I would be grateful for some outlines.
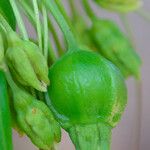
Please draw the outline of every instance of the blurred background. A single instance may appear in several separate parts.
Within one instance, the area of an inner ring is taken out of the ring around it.
[[[133,35],[137,50],[142,59],[143,64],[142,65],[142,82],[141,86],[142,90],[141,100],[139,100],[139,93],[137,89],[137,82],[132,78],[127,79],[128,93],[128,105],[120,123],[113,131],[112,140],[112,150],[150,150],[150,93],[150,20],[149,22],[145,20],[141,17],[135,12],[128,15],[129,22],[132,29]],[[15,130],[13,136],[14,150],[37,150],[37,148],[32,145],[30,141],[27,137],[20,137]],[[101,9],[93,3],[91,3],[93,9],[97,14],[98,16],[102,17],[111,18],[119,24],[123,31],[125,31],[122,23],[118,15],[114,13],[105,11]],[[58,145],[58,150],[75,150],[69,138],[67,132],[63,131],[61,144]],[[148,13],[150,18],[150,0],[143,0],[144,4],[144,8]],[[76,0],[76,6],[80,9],[81,7],[80,0]],[[31,27],[26,23],[31,34],[34,35]],[[69,11],[67,3],[63,0],[66,10]],[[81,15],[85,15],[84,11]]]

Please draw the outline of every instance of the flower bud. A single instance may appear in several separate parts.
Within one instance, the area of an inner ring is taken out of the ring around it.
[[[37,100],[29,94],[24,91],[19,89],[18,91],[14,93],[14,106],[17,113],[17,120],[21,128],[27,135],[35,145],[39,147],[41,149],[49,150],[53,146],[55,142],[59,142],[61,134],[59,125],[55,120],[48,107],[42,102]]]
[[[29,59],[25,52],[19,47],[16,47],[12,48],[8,48],[6,53],[6,57],[7,63],[13,74],[18,76],[15,76],[21,84],[28,86],[34,87],[36,89],[40,91],[46,91],[46,86],[41,82],[40,81],[37,77],[37,76]]]
[[[133,11],[139,8],[142,4],[141,0],[95,0],[100,6],[109,10],[111,10],[119,12],[128,12]]]
[[[39,79],[39,80],[48,85],[49,84],[48,71],[48,67],[45,59],[43,55],[41,54],[39,49],[37,45],[31,42],[25,41],[22,44],[22,48],[27,55],[30,61],[33,66],[33,68]]]
[[[13,74],[21,84],[34,87],[36,89],[42,91],[46,91],[46,88],[49,83],[48,74],[48,66],[46,61],[43,55],[41,54],[39,49],[37,45],[29,41],[25,41],[20,39],[16,33],[12,32],[8,34],[8,39],[9,47],[11,47],[7,50],[7,54],[6,57],[8,61],[9,67],[11,68],[11,72],[13,72]]]
[[[103,56],[108,59],[116,65],[121,71],[124,75],[126,77],[130,76],[128,75],[133,75],[137,78],[139,78],[140,74],[140,71],[141,61],[139,57],[135,51],[134,50],[131,43],[129,41],[125,36],[120,30],[116,24],[111,21],[107,20],[95,20],[92,27],[89,32],[96,47]]]

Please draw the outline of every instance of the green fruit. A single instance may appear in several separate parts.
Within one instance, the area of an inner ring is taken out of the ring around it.
[[[78,130],[78,136],[84,139],[82,142],[83,149],[90,149],[92,145],[88,148],[90,141],[95,139],[92,138],[96,128],[92,126],[97,125],[103,126],[105,123],[104,128],[110,132],[112,127],[115,127],[118,123],[125,108],[127,96],[125,83],[123,78],[118,69],[111,63],[96,53],[92,52],[78,50],[76,51],[68,53],[58,60],[50,69],[49,73],[49,77],[51,81],[51,85],[48,87],[48,91],[50,99],[50,107],[58,121],[61,123],[62,127],[68,131],[72,139],[75,144],[77,149],[78,145],[76,139],[75,131]],[[89,136],[89,144],[86,140],[86,136]],[[102,132],[100,127],[98,130]],[[98,144],[96,147],[99,148]]]
[[[136,78],[140,78],[140,71],[141,61],[138,55],[133,48],[132,45],[125,35],[123,34],[115,23],[109,20],[96,20],[98,19],[94,20],[93,25],[90,30],[89,33],[91,37],[91,38],[95,44],[95,46],[102,55],[116,65],[121,71],[125,77],[127,77],[131,75],[135,76]]]
[[[141,6],[142,3],[141,0],[95,0],[100,6],[109,10],[111,10],[119,12],[128,12],[133,11],[137,9]]]

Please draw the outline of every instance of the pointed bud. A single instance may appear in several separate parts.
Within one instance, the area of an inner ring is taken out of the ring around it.
[[[16,76],[19,76],[19,80],[17,81],[19,81],[23,84],[27,86],[30,86],[40,91],[46,91],[46,86],[41,83],[38,79],[36,73],[34,71],[32,64],[30,62],[28,57],[25,52],[21,49],[19,48],[21,47],[16,47],[12,48],[8,48],[6,53],[6,57],[7,63],[9,67],[12,72],[16,72],[14,73],[18,75]]]
[[[49,84],[48,71],[48,66],[46,61],[43,55],[41,54],[39,49],[37,45],[31,42],[25,41],[21,44],[23,45],[21,46],[24,51],[27,55],[33,67],[33,68],[39,79],[41,81],[47,85]]]
[[[116,24],[111,21],[107,20],[95,20],[91,29],[90,30],[90,34],[92,39],[95,44],[96,47],[103,56],[108,59],[116,65],[121,71],[124,75],[125,77],[129,77],[127,76],[132,75],[136,77],[137,78],[139,78],[140,74],[141,61],[140,58],[133,48],[132,44],[130,42],[127,38],[120,30]]]
[[[39,49],[37,45],[32,42],[28,41],[25,41],[21,39],[20,38],[15,32],[12,32],[8,33],[8,39],[9,47],[13,48],[13,51],[15,51],[16,55],[11,52],[11,54],[9,54],[10,52],[7,53],[7,60],[10,62],[9,65],[10,69],[11,67],[11,72],[13,72],[13,74],[21,84],[34,87],[36,89],[42,91],[46,91],[47,87],[48,84],[49,86],[48,70],[48,66],[46,61],[43,55],[41,54]],[[19,53],[21,54],[22,52],[23,57],[18,54],[17,53],[17,50],[21,51]],[[22,64],[22,69],[19,67],[14,66],[18,64],[20,67]],[[24,68],[24,72],[20,72],[23,68]],[[23,64],[25,59],[26,64]],[[17,63],[17,61],[20,61],[20,64]],[[18,73],[17,69],[19,69],[19,74]],[[10,63],[13,61],[16,63]],[[30,69],[30,72],[26,72],[27,70],[29,71]],[[10,51],[12,50],[7,49]],[[13,57],[11,56],[12,54],[13,56]],[[17,58],[17,59],[15,58],[16,56]],[[10,60],[11,58],[11,61],[9,61]],[[29,67],[27,66],[29,65]],[[27,67],[25,68],[23,67]],[[28,65],[27,64],[28,62]],[[31,78],[28,78],[29,77]],[[32,80],[33,79],[35,80]]]

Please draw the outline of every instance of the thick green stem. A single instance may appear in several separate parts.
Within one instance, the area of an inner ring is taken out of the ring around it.
[[[111,136],[111,127],[106,125],[102,123],[96,123],[98,124],[81,125],[76,125],[72,127],[69,131],[69,134],[76,148],[76,150],[110,150]]]
[[[61,12],[57,6],[55,2],[56,1],[50,0],[44,0],[45,5],[46,5],[53,15],[61,28],[64,34],[68,45],[68,49],[69,51],[73,51],[78,49],[78,46],[75,38],[72,32],[71,33],[71,29],[63,16]]]
[[[16,4],[15,1],[16,0],[9,0],[14,12],[15,16],[16,19],[21,32],[22,32],[22,35],[25,40],[28,40],[28,35],[24,24],[18,9]]]

